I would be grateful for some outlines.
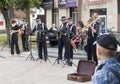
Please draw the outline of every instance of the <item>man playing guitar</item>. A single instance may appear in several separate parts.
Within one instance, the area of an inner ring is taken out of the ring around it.
[[[29,45],[28,40],[30,29],[28,24],[26,20],[26,19],[21,20],[23,21],[23,23],[21,27],[23,28],[20,29],[22,41],[23,51],[29,51]]]

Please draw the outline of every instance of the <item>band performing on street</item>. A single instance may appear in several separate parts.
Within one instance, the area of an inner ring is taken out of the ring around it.
[[[0,67],[1,65],[0,74],[0,84],[79,84],[77,83],[84,84],[120,84],[120,0],[0,0],[0,60]]]
[[[22,19],[22,23],[17,23],[13,18],[11,21],[10,41],[11,55],[12,57],[15,53],[15,51],[18,56],[23,52],[30,52],[29,56],[25,59],[27,60],[29,58],[35,60],[34,56],[32,52],[32,46],[31,48],[32,43],[30,42],[36,42],[37,46],[38,54],[38,58],[36,58],[36,60],[40,60],[49,61],[51,62],[49,58],[48,50],[47,48],[50,43],[50,47],[57,47],[58,49],[58,56],[54,63],[53,64],[62,62],[65,65],[72,66],[73,64],[74,52],[79,52],[79,50],[85,50],[87,54],[87,60],[91,60],[95,61],[96,65],[98,64],[98,61],[96,53],[96,46],[95,42],[101,31],[100,30],[101,22],[99,17],[98,19],[98,14],[96,13],[94,13],[92,17],[89,18],[86,25],[81,21],[78,22],[78,26],[75,26],[75,25],[72,18],[71,17],[67,18],[66,16],[63,16],[60,18],[61,24],[58,28],[55,23],[52,23],[52,27],[50,28],[48,28],[46,24],[42,22],[42,19],[40,18],[36,18],[36,24],[32,30],[30,30],[30,27],[25,17]],[[19,36],[21,37],[22,45],[22,51],[20,51],[18,42],[18,38]],[[32,40],[31,36],[35,35],[35,31],[36,33],[36,40]],[[49,41],[49,44],[46,42]],[[15,46],[15,50],[14,49]]]

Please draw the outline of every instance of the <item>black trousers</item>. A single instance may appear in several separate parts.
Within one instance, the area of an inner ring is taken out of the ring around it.
[[[15,50],[17,54],[21,54],[20,53],[18,42],[18,34],[17,33],[13,33],[11,36],[11,54],[14,54],[14,48],[15,46]]]
[[[29,49],[29,45],[28,40],[29,34],[23,34],[22,37],[22,43],[23,49],[24,51],[28,51]]]
[[[70,46],[69,44],[70,47],[69,52],[69,59],[73,59],[73,47],[70,42]]]
[[[95,41],[95,39],[93,38],[88,38],[87,40],[87,44],[85,48],[86,52],[87,52],[88,60],[92,60],[96,62],[96,66],[98,63],[98,59],[96,53],[96,43],[95,45],[93,44]]]
[[[61,59],[63,58],[62,55],[63,51],[63,47],[65,47],[64,58],[64,59],[69,59],[69,41],[67,36],[62,36],[58,41],[58,58]]]
[[[48,56],[47,51],[46,38],[47,37],[43,36],[40,38],[38,36],[37,41],[38,51],[38,55],[41,60],[43,57],[43,53],[41,52],[44,52],[44,57],[46,60]]]

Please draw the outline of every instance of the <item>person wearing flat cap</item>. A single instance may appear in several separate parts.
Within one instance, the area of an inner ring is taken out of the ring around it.
[[[73,48],[77,49],[72,45],[71,41],[72,43],[73,39],[76,35],[76,27],[73,23],[73,21],[72,17],[69,17],[68,20],[68,28],[67,29],[70,33],[68,35],[69,45],[69,47],[68,51],[69,49],[69,54],[67,60],[67,65],[72,66],[73,62]]]
[[[38,31],[37,32],[37,40],[38,54],[38,59],[43,59],[43,56],[42,51],[44,51],[44,60],[47,61],[48,57],[47,51],[46,38],[46,33],[48,30],[46,25],[44,25],[46,24],[42,22],[40,18],[38,18],[36,19],[37,25],[35,25],[33,31],[32,32]]]
[[[97,70],[93,77],[93,84],[119,84],[120,82],[120,64],[117,60],[116,57],[117,47],[119,43],[114,36],[113,36],[109,34],[105,34],[107,35],[103,35],[99,37],[98,36],[97,43],[97,50],[96,52],[99,59],[101,59],[102,63],[98,66]]]
[[[61,20],[62,24],[60,26],[58,30],[59,30],[61,35],[60,36],[58,39],[58,61],[61,60],[62,60],[63,56],[62,58],[63,47],[65,46],[64,60],[66,60],[69,54],[69,50],[68,49],[69,45],[68,36],[67,38],[67,33],[66,33],[68,25],[66,16],[62,16],[60,20]]]

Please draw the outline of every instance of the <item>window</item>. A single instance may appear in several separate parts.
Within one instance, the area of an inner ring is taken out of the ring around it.
[[[75,25],[76,26],[77,26],[78,16],[77,8],[70,8],[70,17],[72,17],[73,21],[73,22]]]
[[[56,25],[56,27],[59,27],[59,11],[58,13],[59,9],[55,8],[57,9],[54,9],[54,21]]]

